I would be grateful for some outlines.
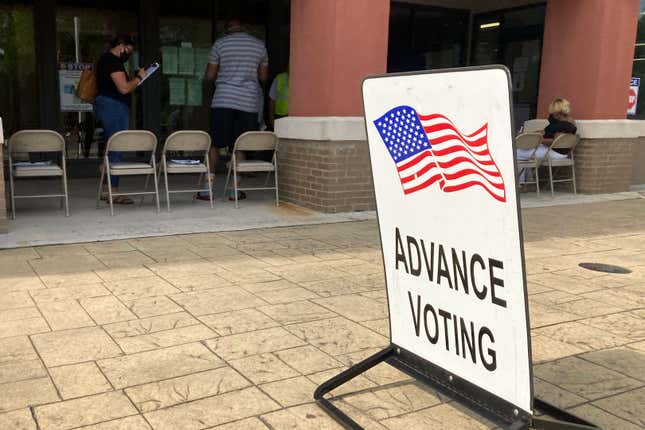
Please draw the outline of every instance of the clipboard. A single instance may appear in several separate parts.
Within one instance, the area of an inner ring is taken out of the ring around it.
[[[158,62],[154,62],[149,66],[145,69],[145,75],[140,81],[137,86],[139,86],[144,82],[157,71],[160,67],[159,63]]]

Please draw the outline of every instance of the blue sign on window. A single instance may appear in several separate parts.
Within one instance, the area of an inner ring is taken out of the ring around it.
[[[630,82],[630,86],[640,87],[640,77],[632,77]]]

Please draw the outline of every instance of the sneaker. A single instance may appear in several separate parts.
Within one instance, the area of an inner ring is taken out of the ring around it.
[[[203,194],[199,193],[198,193],[195,198],[198,200],[211,202],[210,201],[210,198],[208,194],[208,193]]]
[[[246,195],[244,192],[240,191],[238,191],[238,200],[242,200],[246,199]],[[229,201],[235,201],[235,196],[234,191],[231,191],[229,195]]]

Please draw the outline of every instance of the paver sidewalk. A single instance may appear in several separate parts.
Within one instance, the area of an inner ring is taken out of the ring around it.
[[[375,221],[205,234],[19,249],[0,251],[0,429],[37,429],[72,429],[335,429],[340,427],[311,402],[316,385],[388,344],[388,324],[382,265]],[[524,210],[524,222],[532,334],[536,394],[610,429],[631,430],[645,427],[645,206],[642,200],[625,201]],[[476,420],[468,412],[388,366],[381,364],[336,392],[340,406],[369,429],[441,428],[452,429],[490,428],[490,424]],[[588,271],[577,267],[583,261],[618,264],[632,269],[631,275],[613,275]]]

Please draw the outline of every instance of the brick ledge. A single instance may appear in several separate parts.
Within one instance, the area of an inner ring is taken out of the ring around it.
[[[276,120],[275,127],[276,134],[282,139],[312,140],[315,141],[366,141],[365,126],[363,117],[354,116],[350,117],[331,117],[287,117]]]
[[[578,133],[582,139],[616,139],[633,138],[645,136],[645,120],[611,119],[601,120],[576,120],[576,124],[578,128]],[[528,132],[541,131],[547,126],[547,119],[532,119],[524,122],[524,130]]]

